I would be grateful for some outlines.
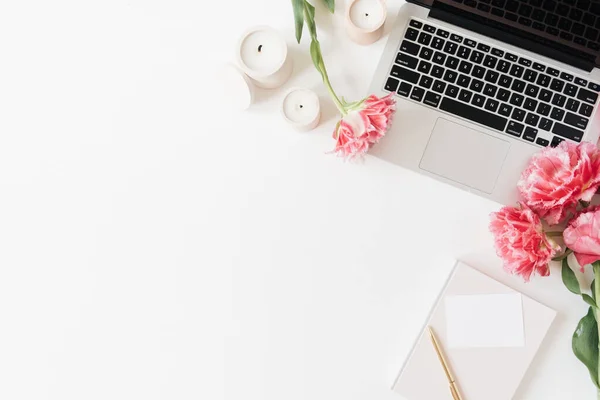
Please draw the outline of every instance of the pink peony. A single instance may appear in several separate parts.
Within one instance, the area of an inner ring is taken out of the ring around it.
[[[352,159],[364,154],[376,143],[383,137],[389,128],[392,116],[395,110],[395,101],[390,95],[380,98],[372,95],[364,100],[354,109],[344,116],[337,126],[333,136],[336,141],[334,152],[338,155],[347,159]]]
[[[547,147],[532,158],[529,165],[522,175],[518,183],[518,188],[526,204],[540,216],[552,225],[559,223],[571,212],[575,211],[578,200],[589,201],[600,186],[600,152],[595,145],[587,142],[576,144],[565,141],[555,148]]]
[[[600,260],[600,207],[594,207],[578,214],[570,223],[563,233],[564,240],[567,247],[573,250],[576,258],[581,267],[594,262]]]
[[[497,255],[504,260],[504,268],[507,272],[521,276],[528,282],[531,276],[535,272],[542,276],[550,275],[548,265],[554,255],[560,250],[560,246],[550,240],[544,232],[540,218],[526,205],[520,203],[519,207],[504,207],[499,211],[491,214],[490,230],[494,236]]]

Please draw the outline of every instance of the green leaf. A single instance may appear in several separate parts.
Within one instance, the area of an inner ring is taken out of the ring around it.
[[[335,0],[323,0],[323,1],[331,13],[334,13],[335,9]]]
[[[590,296],[586,294],[582,294],[582,297],[585,302],[589,305],[593,307],[597,307],[597,306],[594,299]]]
[[[308,29],[313,40],[316,40],[317,36],[316,26],[315,19],[315,9],[312,5],[305,1],[304,2],[304,17]]]
[[[295,28],[295,35],[298,43],[300,43],[302,35],[303,26],[304,20],[304,6],[305,0],[292,0],[293,10],[294,14]]]
[[[590,307],[586,316],[581,319],[573,335],[572,342],[572,348],[575,355],[588,369],[592,380],[598,389],[600,387],[598,380],[598,364],[599,358],[598,341],[598,327],[592,308]]]
[[[573,271],[570,267],[566,258],[562,262],[562,279],[564,284],[568,290],[577,295],[581,294],[581,291],[579,283]]]
[[[595,301],[596,300],[595,289],[595,279],[594,279],[591,284],[590,289],[591,289],[592,297]]]
[[[317,40],[313,40],[312,42],[311,40],[310,51],[311,57],[314,65],[321,75],[324,80],[325,76],[322,67],[323,63],[321,54],[320,45],[318,41]]]

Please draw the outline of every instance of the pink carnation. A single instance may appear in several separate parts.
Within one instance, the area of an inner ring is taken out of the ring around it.
[[[573,250],[576,258],[581,267],[594,262],[600,260],[600,207],[594,207],[579,214],[573,219],[563,233],[564,240],[567,247]]]
[[[352,159],[365,153],[385,135],[391,123],[391,119],[395,110],[395,100],[390,95],[380,98],[372,95],[367,98],[361,103],[359,108],[351,111],[341,119],[333,135],[336,140],[334,152],[338,155],[348,159]]]
[[[553,225],[562,221],[569,212],[574,212],[579,200],[589,201],[600,186],[600,152],[595,145],[587,142],[576,144],[565,141],[555,148],[547,147],[533,157],[518,183],[518,188],[526,204],[549,223]]]
[[[552,258],[560,249],[558,245],[549,239],[544,232],[540,218],[526,205],[520,203],[520,207],[504,207],[499,211],[491,214],[490,230],[494,236],[497,255],[504,260],[504,268],[507,272],[522,276],[525,281],[529,281],[532,274],[536,273],[542,276],[549,276],[549,270],[548,265]]]

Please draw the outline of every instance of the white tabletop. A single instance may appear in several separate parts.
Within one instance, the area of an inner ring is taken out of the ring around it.
[[[422,325],[427,312],[457,257],[559,311],[559,316],[517,393],[516,399],[539,400],[593,397],[594,391],[586,370],[570,352],[571,334],[587,307],[563,288],[558,274],[526,284],[503,273],[487,229],[489,215],[498,205],[368,156],[363,164],[346,163],[329,154],[336,115],[308,55],[308,40],[294,44],[291,3],[279,0],[243,1],[140,0],[91,2],[63,1],[6,2],[0,9],[0,189],[0,399],[140,399],[373,400],[400,399],[389,388]],[[286,35],[296,68],[292,78],[282,89],[258,92],[258,103],[247,112],[231,112],[215,75],[231,59],[236,42],[246,27],[269,24]],[[320,40],[333,85],[348,100],[364,96],[385,41],[364,48],[349,42],[344,33],[341,0],[333,17],[317,7]],[[315,89],[322,99],[323,121],[315,131],[299,134],[286,125],[278,110],[285,89],[293,85]],[[401,1],[389,0],[388,30]]]

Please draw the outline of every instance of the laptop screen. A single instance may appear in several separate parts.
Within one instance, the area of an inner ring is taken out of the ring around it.
[[[584,57],[597,65],[600,58],[600,0],[436,0],[433,7],[437,3],[459,10],[458,14],[468,14],[480,20],[492,20],[500,29],[505,28],[509,32],[515,32],[537,42],[541,45],[554,48],[558,53],[568,53]]]

